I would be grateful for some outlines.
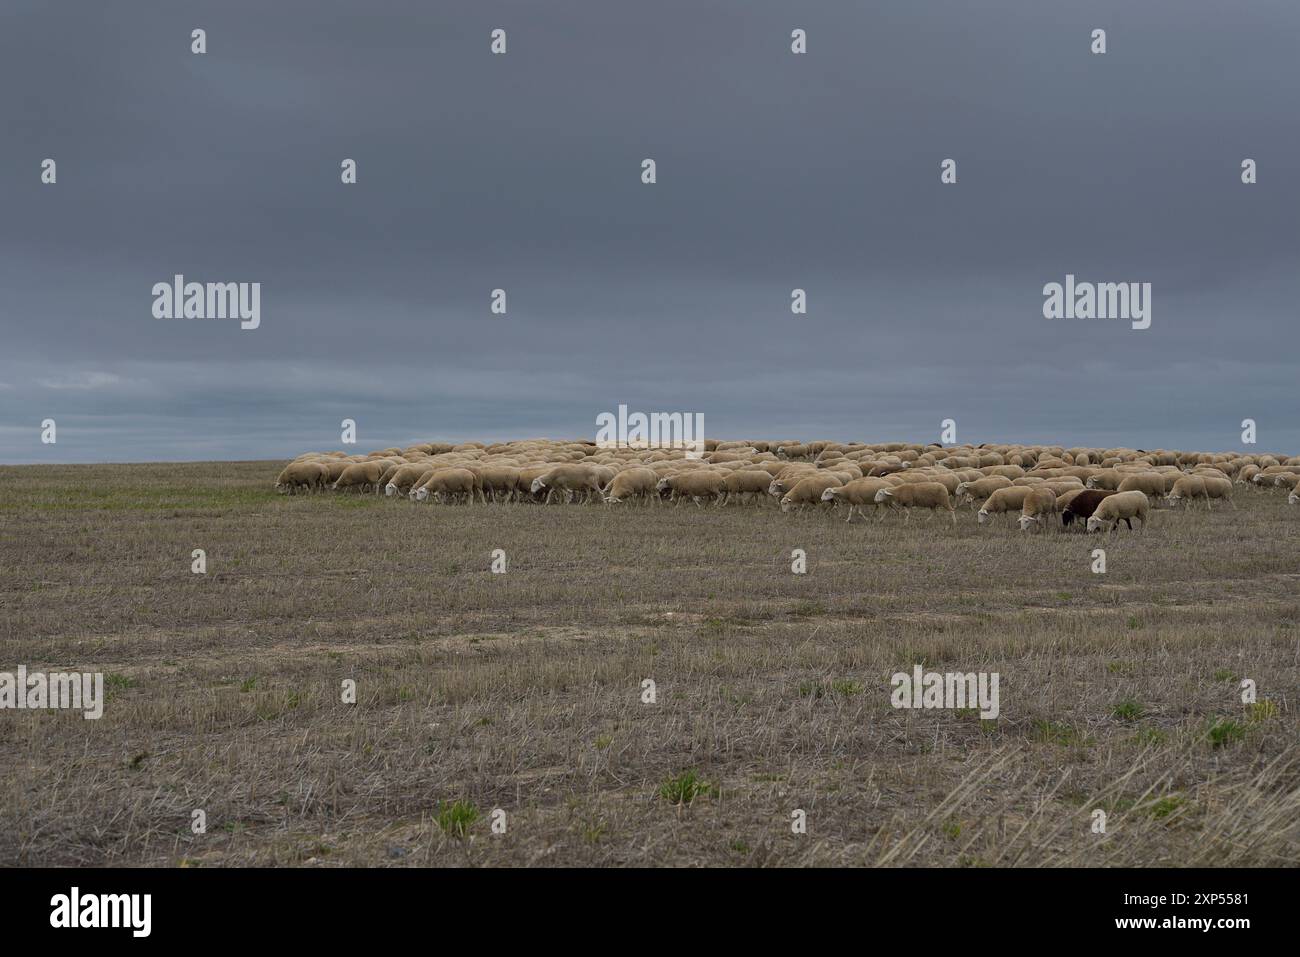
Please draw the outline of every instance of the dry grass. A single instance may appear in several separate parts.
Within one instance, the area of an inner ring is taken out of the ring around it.
[[[1237,511],[1157,512],[1147,535],[1037,534],[922,518],[849,526],[827,514],[589,506],[420,506],[357,496],[278,497],[270,490],[279,463],[0,468],[0,669],[102,670],[115,688],[100,722],[61,712],[0,712],[0,750],[11,759],[0,789],[0,864],[205,864],[1294,865],[1300,862],[1300,757],[1296,709],[1300,511],[1276,493],[1239,490]],[[890,708],[888,676],[919,661],[932,669],[1001,673],[1001,718]],[[1272,706],[1244,707],[1236,683],[1249,676]],[[807,550],[808,575],[790,574],[790,549]],[[1091,574],[1091,549],[1108,548],[1108,574]],[[207,550],[209,574],[190,574],[191,549]],[[508,552],[508,573],[488,572],[493,548]],[[790,833],[794,808],[808,812],[808,834]],[[1106,834],[1090,832],[1092,809],[1108,811]],[[345,678],[358,682],[357,705],[340,703]],[[641,704],[642,679],[657,682],[658,703]],[[191,811],[207,811],[207,834],[191,834]],[[491,833],[492,809],[506,810],[507,833]]]

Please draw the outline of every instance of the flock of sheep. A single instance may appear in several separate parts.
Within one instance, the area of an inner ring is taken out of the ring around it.
[[[880,517],[890,511],[946,511],[957,523],[956,505],[969,505],[982,525],[1004,514],[1017,515],[1021,530],[1044,527],[1045,520],[1059,515],[1063,528],[1075,524],[1092,532],[1145,525],[1152,506],[1232,501],[1234,486],[1247,484],[1289,492],[1288,503],[1300,504],[1300,456],[1009,445],[951,446],[882,443],[704,441],[702,454],[681,449],[610,447],[587,441],[530,440],[504,443],[424,443],[354,456],[341,452],[303,454],[283,468],[275,487],[282,492],[329,490],[407,496],[413,502],[603,502],[607,505],[690,501],[697,505],[779,505],[780,511],[847,508],[846,523],[870,509]]]

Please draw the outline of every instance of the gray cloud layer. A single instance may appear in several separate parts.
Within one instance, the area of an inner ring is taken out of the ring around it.
[[[961,439],[1236,448],[1243,417],[1258,420],[1262,447],[1300,452],[1296,394],[1300,129],[1294,121],[1300,5],[1285,1],[1056,4],[895,0],[856,7],[841,2],[323,3],[11,3],[0,14],[0,329],[0,462],[267,457],[338,446],[338,421],[355,417],[364,449],[423,438],[594,436],[596,414],[617,408],[703,412],[710,435],[936,440],[941,418],[956,418]],[[1042,287],[1070,272],[1086,280],[1152,282],[1153,326],[1042,319]],[[180,272],[190,279],[262,282],[262,325],[153,319],[151,286]],[[789,315],[793,286],[808,289],[810,316]],[[488,314],[490,289],[508,290],[509,316]],[[489,55],[488,32],[507,29],[509,54]],[[959,160],[958,185],[938,183],[942,158]],[[59,445],[40,445],[39,421],[58,420]],[[1260,184],[1240,185],[1240,161],[1259,161]],[[1087,52],[1092,28],[1108,29],[1109,53]],[[791,28],[808,30],[809,54],[789,53]],[[358,160],[359,184],[339,184],[342,158]],[[58,160],[58,185],[40,185],[39,162]],[[640,159],[657,159],[659,183],[639,183]],[[208,30],[208,54],[189,53],[192,28]]]

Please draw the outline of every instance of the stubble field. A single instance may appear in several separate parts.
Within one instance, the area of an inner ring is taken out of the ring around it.
[[[1102,536],[978,527],[973,516],[844,524],[842,513],[779,514],[773,507],[435,506],[364,496],[275,494],[276,462],[0,468],[0,670],[103,671],[110,691],[102,720],[56,711],[0,711],[0,865],[290,865],[1300,865],[1300,757],[1295,692],[1300,671],[1300,511],[1278,493],[1238,487],[1235,509],[1157,510],[1145,534]],[[928,670],[999,673],[1001,715],[993,722],[969,712],[893,709],[889,677],[918,663]],[[807,574],[791,573],[791,550],[807,552]],[[206,550],[207,574],[191,573],[192,550]],[[1257,683],[1257,703],[1242,703],[1241,679]],[[505,550],[507,572],[490,572],[492,550]],[[1106,574],[1092,573],[1095,547],[1106,548]],[[341,701],[344,680],[356,681],[356,704]],[[806,833],[792,833],[794,811],[806,811]],[[643,703],[643,680],[654,680],[655,703]],[[194,811],[205,812],[206,833],[193,833]]]

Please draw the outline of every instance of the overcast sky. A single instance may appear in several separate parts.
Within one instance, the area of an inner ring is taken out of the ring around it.
[[[1258,421],[1260,449],[1300,453],[1300,122],[1300,3],[1289,0],[1044,3],[1040,0],[829,0],[418,2],[67,2],[4,0],[0,27],[0,463],[271,458],[340,447],[340,420],[358,421],[358,451],[436,438],[594,437],[601,411],[702,412],[710,437],[938,441],[941,419],[956,419],[959,440],[1239,450],[1242,418]],[[1045,320],[1043,285],[1078,280],[1152,283],[1152,327],[1135,332],[1127,321]],[[261,282],[261,323],[154,319],[152,287],[180,273],[192,281]],[[809,315],[790,314],[792,288],[807,289]],[[509,52],[492,56],[489,33],[505,28]],[[339,182],[344,157],[358,161],[357,185]],[[488,311],[495,287],[509,296],[505,318]],[[957,160],[957,185],[940,183],[940,162]],[[808,53],[790,53],[792,29],[807,30]],[[1240,183],[1245,157],[1258,161],[1258,184]],[[207,30],[207,54],[190,53],[192,29]],[[641,184],[641,160],[656,159],[658,183]],[[1108,53],[1090,53],[1092,29],[1106,29]],[[57,445],[39,441],[44,418],[57,420]],[[40,183],[44,158],[57,160],[57,184]]]

